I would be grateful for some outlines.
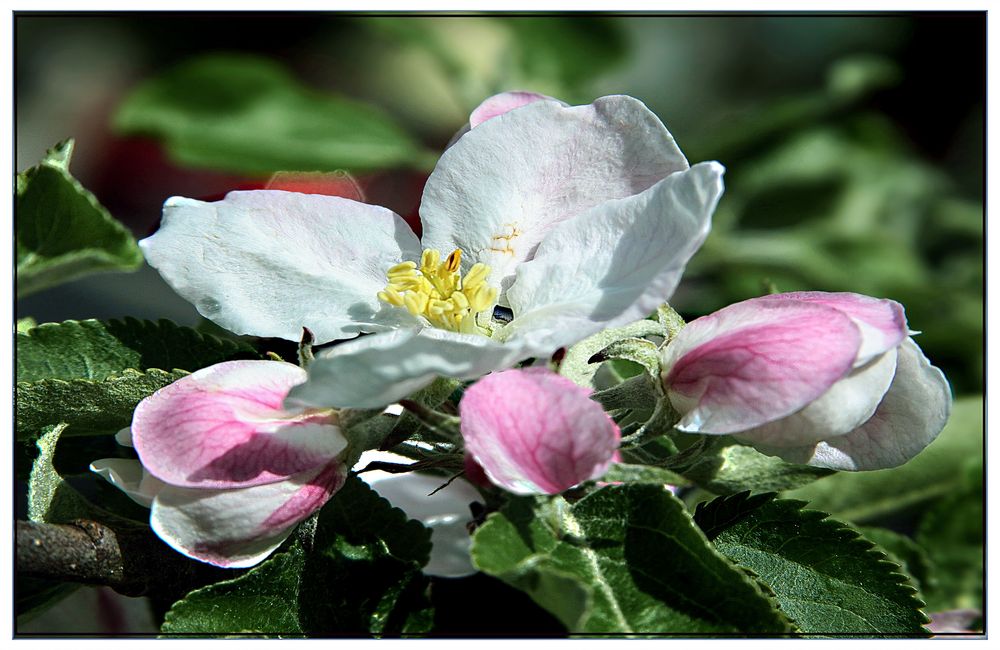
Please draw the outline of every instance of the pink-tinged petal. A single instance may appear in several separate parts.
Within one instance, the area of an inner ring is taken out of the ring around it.
[[[852,370],[861,340],[860,331],[850,318],[834,308],[800,301],[763,301],[755,299],[735,304],[689,323],[665,349],[662,357],[664,386],[673,405],[683,416],[676,427],[684,431],[715,434],[729,434],[747,430],[792,414],[818,398]]]
[[[936,634],[947,634],[952,638],[959,634],[978,635],[983,634],[972,628],[972,624],[983,617],[983,612],[977,609],[967,608],[942,611],[927,614],[932,621],[927,625],[928,630]]]
[[[271,483],[329,463],[346,447],[346,440],[336,425],[336,416],[330,411],[315,411],[296,414],[282,410],[282,403],[290,388],[306,380],[306,372],[293,364],[273,361],[231,361],[202,369],[158,391],[140,403],[133,416],[132,431],[135,447],[144,465],[153,475],[174,486],[198,488],[234,488]]]
[[[762,297],[757,300],[787,300],[808,302],[825,305],[837,309],[852,318],[861,331],[862,340],[855,366],[862,366],[875,357],[889,350],[895,349],[909,334],[903,307],[895,301],[846,292],[831,293],[827,292],[810,291],[775,294]]]
[[[465,478],[471,483],[480,487],[489,488],[493,486],[482,467],[468,452],[463,458],[464,474]]]
[[[750,443],[775,446],[797,446],[814,443],[849,433],[870,419],[892,383],[896,371],[897,351],[892,349],[861,367],[853,369],[846,377],[836,382],[827,392],[798,412],[775,421],[735,434],[739,439]]]
[[[675,172],[687,169],[689,165],[662,122],[638,100],[625,96],[602,97],[585,106],[565,107],[550,101],[537,101],[488,120],[465,134],[442,155],[425,185],[420,211],[423,228],[422,246],[443,251],[463,250],[463,269],[479,261],[491,266],[490,283],[505,290],[513,280],[517,265],[533,258],[536,247],[556,225],[605,202],[638,194]],[[503,293],[498,302],[506,306]]]
[[[852,433],[812,445],[788,449],[774,448],[760,448],[763,452],[780,456],[788,461],[839,470],[858,471],[885,469],[901,465],[917,455],[933,441],[944,427],[950,414],[952,399],[949,384],[941,371],[930,363],[913,340],[908,337],[898,348],[896,371],[893,382],[872,417]]]
[[[564,106],[567,104],[548,96],[532,92],[518,91],[511,91],[495,95],[485,100],[471,113],[469,121],[470,127],[474,128],[486,121],[520,107],[542,100],[554,101]]]
[[[566,378],[542,367],[520,370],[511,370],[489,375],[467,389],[459,406],[461,429],[467,450],[482,467],[492,482],[516,494],[557,494],[583,481],[600,477],[606,471],[619,444],[620,432],[618,427],[596,402],[589,398],[589,392]]]
[[[121,458],[109,458],[96,460],[90,464],[90,469],[126,494],[133,501],[145,507],[150,507],[154,497],[167,485],[147,472],[138,460]]]
[[[226,490],[193,489],[167,486],[158,493],[152,504],[150,526],[163,541],[186,556],[221,567],[238,568],[253,566],[267,557],[290,535],[295,525],[320,508],[344,483],[348,472],[340,463],[334,463],[298,474],[284,481],[258,486]]]

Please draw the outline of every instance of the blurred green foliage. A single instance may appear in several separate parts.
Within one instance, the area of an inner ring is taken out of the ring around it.
[[[299,84],[279,65],[268,59],[243,55],[212,55],[189,61],[141,84],[120,108],[115,123],[121,132],[150,134],[161,138],[172,155],[183,164],[256,174],[285,170],[331,171],[346,167],[356,170],[407,164],[419,167],[434,159],[377,107],[311,90]]]
[[[833,67],[826,90],[815,95],[760,107],[697,148],[728,164],[727,189],[706,244],[693,261],[687,279],[695,289],[685,294],[685,308],[696,315],[710,312],[734,301],[766,293],[762,283],[770,282],[781,291],[810,290],[850,291],[897,300],[905,306],[911,328],[923,332],[917,341],[935,363],[944,367],[956,393],[977,392],[983,380],[983,203],[963,197],[945,170],[921,159],[886,116],[857,107],[864,94],[900,78],[887,61],[864,59],[844,61]]]

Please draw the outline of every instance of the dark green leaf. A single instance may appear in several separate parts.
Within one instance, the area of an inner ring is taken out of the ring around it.
[[[163,320],[152,322],[127,318],[123,321],[116,320],[104,321],[91,320],[44,324],[17,335],[17,379],[22,382],[33,382],[44,379],[85,379],[102,380],[129,368],[140,370],[158,369],[194,371],[223,361],[260,358],[250,346],[244,343],[221,339]]]
[[[119,374],[100,381],[80,379],[68,381],[53,379],[19,383],[16,389],[16,428],[18,440],[32,440],[43,427],[62,422],[71,426],[70,435],[85,435],[116,432],[130,423],[133,410],[144,397],[188,374],[183,371],[168,372],[154,369],[144,372],[128,369]]]
[[[94,272],[116,270],[129,271],[137,269],[142,263],[142,256],[131,233],[111,216],[92,194],[70,175],[68,168],[74,141],[68,140],[56,146],[40,164],[18,175],[15,224],[17,256],[16,279],[18,297]]]
[[[139,86],[120,108],[115,124],[122,132],[148,134],[162,139],[173,156],[182,163],[245,173],[262,174],[284,170],[322,171],[370,169],[399,165],[427,165],[427,155],[411,137],[375,107],[304,88],[275,62],[250,56],[214,54],[191,60]]]
[[[303,636],[303,631],[298,620],[296,602],[301,573],[305,562],[303,549],[294,545],[288,552],[278,553],[244,575],[195,590],[173,605],[165,616],[161,631],[166,634],[199,634],[210,635],[249,634],[280,637]]]
[[[915,596],[915,590],[898,568],[855,530],[827,517],[826,513],[802,509],[804,502],[772,499],[774,495],[751,496],[742,493],[727,497],[720,497],[698,508],[695,519],[721,552],[737,563],[753,571],[773,592],[783,611],[793,619],[802,632],[813,635],[833,634],[923,636],[926,618],[920,610],[922,603]]]
[[[747,490],[762,492],[792,489],[808,484],[820,478],[833,474],[832,470],[788,463],[780,459],[762,454],[750,447],[737,444],[730,444],[696,461],[682,474],[715,494],[728,495]]]
[[[898,563],[905,572],[913,581],[919,592],[926,598],[927,592],[935,588],[937,583],[932,574],[929,558],[924,550],[913,540],[909,537],[885,528],[869,527],[860,527],[859,529],[865,538],[875,543],[882,551],[886,552],[891,560]]]
[[[784,495],[808,501],[810,507],[829,512],[841,519],[853,522],[874,521],[891,513],[898,512],[935,498],[952,493],[963,486],[963,466],[983,462],[983,408],[982,397],[967,397],[956,400],[948,424],[935,441],[911,461],[897,468],[867,472],[841,472]]]
[[[480,569],[523,590],[562,621],[572,633],[758,633],[779,634],[791,630],[790,624],[753,580],[717,553],[684,511],[682,504],[660,485],[642,484],[606,487],[571,505],[562,499],[514,499],[479,528],[474,536],[473,561]]]
[[[420,570],[427,561],[430,550],[430,531],[418,522],[411,520],[358,479],[352,477],[321,512],[306,560],[299,593],[300,620],[303,628],[313,634],[330,635],[396,635],[406,632],[420,632],[420,613],[427,611],[428,603],[424,595],[426,580]]]

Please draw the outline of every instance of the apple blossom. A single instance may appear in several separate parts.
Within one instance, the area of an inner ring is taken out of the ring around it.
[[[290,387],[305,380],[305,371],[295,365],[276,361],[229,361],[199,370],[154,393],[137,405],[130,430],[121,431],[117,440],[136,449],[140,460],[106,459],[96,461],[90,466],[139,503],[150,507],[150,526],[164,542],[189,557],[224,567],[247,567],[261,562],[288,537],[295,525],[317,510],[343,485],[348,471],[343,462],[347,441],[338,428],[335,410],[285,411],[281,404]]]
[[[305,326],[319,343],[365,335],[318,353],[308,370],[310,380],[291,391],[288,404],[368,408],[387,405],[443,376],[469,380],[533,356],[543,356],[601,330],[643,318],[671,295],[686,264],[708,234],[711,216],[722,191],[722,165],[712,162],[690,166],[660,120],[636,99],[625,96],[602,97],[590,105],[573,107],[533,94],[493,97],[472,115],[471,128],[444,152],[426,184],[421,202],[422,242],[391,210],[343,198],[274,191],[233,192],[215,204],[176,197],[166,201],[161,229],[140,243],[149,263],[206,317],[236,333],[299,340]]]
[[[667,396],[681,416],[677,429],[701,434],[730,434],[769,454],[794,462],[841,470],[873,470],[901,465],[925,448],[942,429],[950,413],[951,393],[943,373],[929,363],[909,334],[902,306],[895,302],[851,293],[798,292],[765,296],[738,303],[687,324],[662,352],[662,377]]]
[[[517,494],[557,494],[584,481],[601,477],[614,460],[620,439],[620,431],[617,425],[589,395],[589,390],[545,368],[534,368],[509,370],[488,375],[468,388],[459,404],[460,426],[466,450],[494,484]]]

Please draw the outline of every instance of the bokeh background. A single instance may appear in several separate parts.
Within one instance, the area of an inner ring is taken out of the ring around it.
[[[662,118],[691,161],[720,160],[728,169],[724,196],[705,247],[695,256],[672,303],[688,319],[772,289],[853,291],[900,301],[926,355],[945,371],[962,406],[961,427],[979,447],[978,477],[982,472],[983,321],[986,13],[673,15],[410,15],[151,13],[113,15],[20,13],[15,18],[16,165],[20,171],[38,162],[48,148],[69,136],[77,140],[71,172],[140,238],[155,230],[163,201],[171,195],[210,198],[236,188],[259,187],[276,171],[349,171],[368,198],[415,221],[422,184],[436,157],[481,99],[506,89],[533,90],[579,104],[614,92],[637,96]],[[17,303],[17,316],[44,321],[131,316],[199,325],[199,315],[146,267],[135,274],[100,274],[32,295]],[[982,548],[981,527],[964,555]]]

